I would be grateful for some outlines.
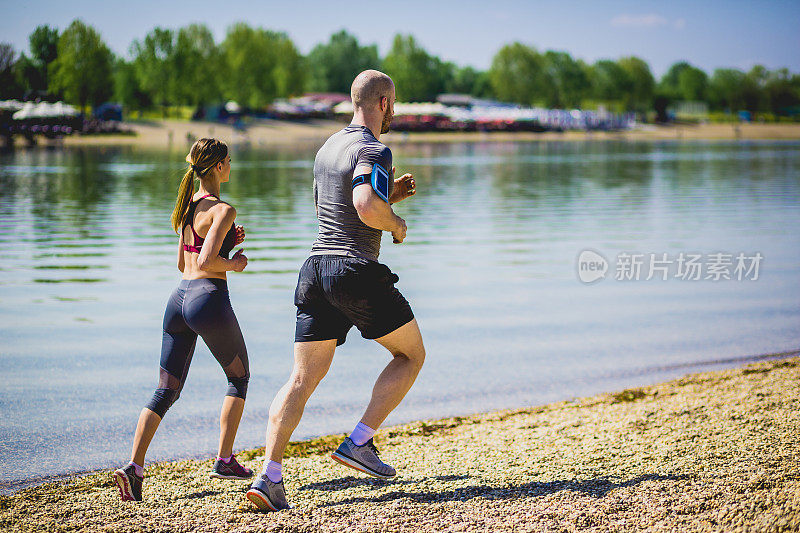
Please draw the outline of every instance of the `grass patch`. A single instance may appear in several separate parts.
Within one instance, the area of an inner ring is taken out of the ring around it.
[[[616,393],[612,395],[613,400],[612,403],[632,402],[646,397],[647,393],[641,389],[627,389],[620,392]]]
[[[795,361],[782,361],[765,367],[750,367],[742,369],[742,373],[743,375],[767,373],[775,369],[782,368],[793,367],[797,366]]]
[[[316,455],[323,455],[328,454],[336,450],[346,436],[346,434],[335,434],[302,441],[291,441],[288,443],[284,457],[306,457]],[[265,452],[265,447],[260,447],[255,449],[242,451],[237,456],[244,460],[252,460],[259,456],[263,456]]]

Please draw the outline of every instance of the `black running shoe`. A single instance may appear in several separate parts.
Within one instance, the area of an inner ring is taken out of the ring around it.
[[[226,463],[219,458],[216,460],[212,470],[209,474],[210,477],[220,479],[229,479],[242,480],[251,478],[253,476],[253,472],[251,469],[244,467],[239,464],[233,455],[230,462]]]
[[[120,495],[122,501],[142,501],[142,487],[143,477],[136,475],[135,468],[132,464],[117,470],[112,475],[113,480],[119,489]]]

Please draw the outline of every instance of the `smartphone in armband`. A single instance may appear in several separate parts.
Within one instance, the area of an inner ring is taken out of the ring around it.
[[[379,197],[383,199],[384,201],[389,202],[389,186],[390,174],[379,164],[375,162],[371,175],[371,183],[372,187]]]

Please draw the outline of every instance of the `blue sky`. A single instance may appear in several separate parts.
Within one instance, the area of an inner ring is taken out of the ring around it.
[[[240,21],[288,33],[304,55],[334,32],[344,28],[365,44],[377,43],[382,56],[389,49],[394,33],[412,33],[429,52],[461,65],[488,68],[495,53],[505,42],[520,41],[540,49],[564,50],[587,61],[633,55],[644,58],[658,77],[675,61],[687,60],[710,73],[716,67],[732,67],[747,69],[758,62],[770,68],[786,67],[800,73],[800,0],[770,1],[609,1],[427,0],[407,0],[388,3],[376,1],[285,1],[281,2],[181,0],[96,1],[92,0],[22,1],[0,0],[0,41],[9,42],[18,50],[27,50],[27,37],[37,25],[46,23],[63,29],[76,17],[96,27],[115,53],[127,55],[131,40],[143,37],[155,25],[176,28],[197,21],[208,25],[220,42],[228,25]]]

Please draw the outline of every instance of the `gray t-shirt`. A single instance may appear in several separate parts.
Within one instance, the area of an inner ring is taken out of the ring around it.
[[[311,255],[337,255],[363,258],[378,261],[382,231],[368,226],[361,221],[353,204],[353,181],[355,168],[362,164],[371,166],[378,163],[391,173],[392,155],[390,149],[379,142],[367,127],[358,125],[349,125],[329,138],[317,153],[314,165],[314,195],[319,225],[318,236],[311,249]],[[394,184],[390,178],[390,195]]]

